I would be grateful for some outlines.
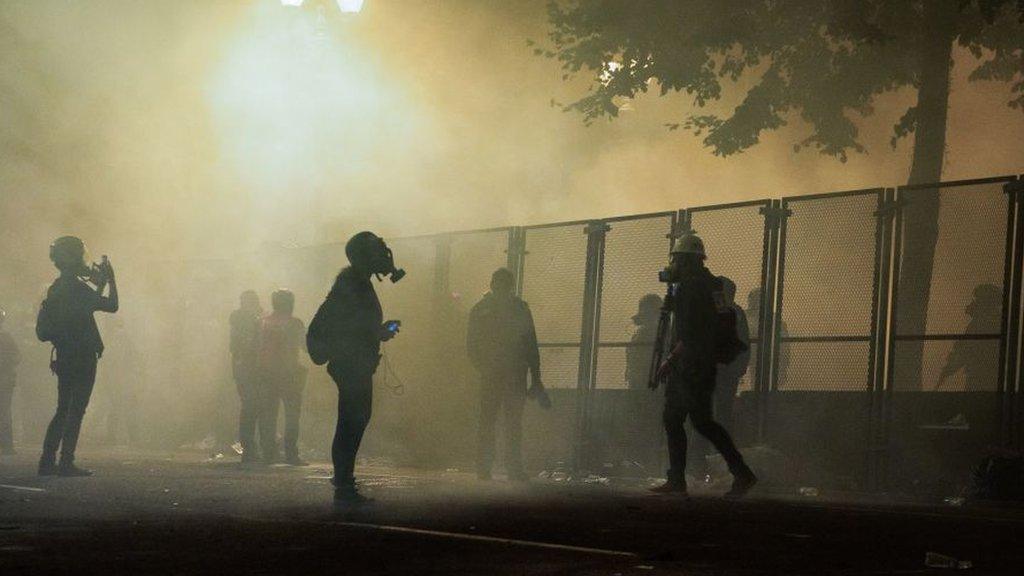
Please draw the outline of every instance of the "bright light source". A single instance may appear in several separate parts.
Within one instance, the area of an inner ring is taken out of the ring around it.
[[[337,0],[337,4],[342,13],[356,13],[360,12],[364,2],[364,0]]]
[[[299,7],[303,5],[304,0],[281,0],[282,5],[287,6]]]

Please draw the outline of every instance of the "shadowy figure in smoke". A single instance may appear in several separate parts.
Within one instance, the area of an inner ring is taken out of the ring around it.
[[[652,490],[661,493],[687,493],[685,474],[687,450],[686,418],[690,419],[695,429],[712,443],[726,461],[735,481],[727,495],[731,497],[743,496],[758,480],[743,460],[729,433],[712,418],[712,405],[716,379],[717,365],[735,358],[736,349],[734,323],[725,330],[723,324],[723,312],[730,312],[725,302],[721,281],[705,267],[706,252],[702,240],[691,233],[678,238],[672,250],[671,273],[677,286],[673,300],[674,334],[672,351],[659,368],[651,386],[655,389],[660,381],[666,381],[664,421],[668,442],[670,465],[665,484]]]
[[[662,302],[661,297],[656,294],[647,294],[640,299],[637,314],[632,317],[632,321],[637,327],[626,350],[626,360],[625,379],[630,390],[642,390],[647,387],[649,380],[652,356],[657,336],[657,330]]]
[[[962,370],[965,382],[964,391],[995,390],[998,376],[998,367],[997,356],[990,342],[973,340],[957,340],[954,345],[940,374],[935,389],[940,390],[945,386],[951,377]],[[964,333],[973,335],[997,333],[1001,328],[1002,290],[993,284],[980,284],[973,290],[973,301],[965,308],[969,321]]]
[[[743,308],[736,304],[735,300],[736,292],[736,283],[724,276],[720,276],[719,280],[722,286],[725,303],[732,311],[735,317],[736,333],[739,340],[746,347],[731,362],[718,364],[717,368],[715,398],[715,416],[717,421],[729,430],[733,430],[733,407],[739,386],[741,380],[748,371],[751,356],[750,349],[750,330],[747,316]]]
[[[332,457],[334,469],[335,504],[344,506],[364,503],[371,500],[357,491],[354,474],[355,460],[363,435],[371,417],[373,376],[379,364],[381,343],[392,339],[399,332],[399,323],[394,321],[383,322],[383,311],[370,277],[386,275],[395,283],[404,275],[404,271],[395,268],[393,256],[383,239],[368,231],[355,234],[346,244],[345,252],[350,264],[339,273],[330,292],[311,322],[307,334],[307,347],[311,358],[318,366],[327,363],[327,371],[338,387],[338,417],[332,447]]]
[[[259,450],[255,440],[260,409],[260,389],[258,355],[259,347],[259,335],[263,312],[256,291],[246,290],[240,296],[240,307],[230,315],[230,350],[232,358],[232,370],[240,400],[239,427],[239,440],[242,447],[242,464],[254,464],[260,461]],[[260,442],[265,445],[269,439],[260,437]]]
[[[295,301],[294,294],[285,288],[274,292],[271,297],[273,312],[262,320],[259,345],[260,351],[261,387],[264,395],[260,420],[262,446],[265,461],[269,463],[278,460],[276,441],[277,415],[279,407],[283,402],[285,419],[284,440],[285,463],[295,466],[303,466],[307,464],[299,458],[298,447],[299,423],[302,406],[302,394],[305,386],[308,370],[299,363],[299,352],[305,350],[305,338],[306,328],[301,320],[293,316]]]
[[[515,279],[511,271],[502,267],[493,273],[489,292],[471,309],[467,332],[467,351],[471,361],[481,377],[477,472],[481,480],[491,479],[495,447],[495,427],[499,410],[503,414],[505,438],[505,461],[508,478],[513,481],[526,481],[521,452],[522,416],[527,397],[535,397],[545,409],[551,405],[541,380],[539,352],[533,319],[528,305],[514,294]],[[531,386],[527,389],[527,371],[531,377]]]
[[[47,429],[38,469],[39,475],[88,476],[92,473],[75,465],[75,453],[84,415],[94,387],[98,360],[105,349],[94,316],[97,311],[115,313],[120,304],[113,268],[105,256],[99,265],[87,266],[85,260],[85,245],[78,237],[66,236],[57,239],[50,247],[50,258],[61,274],[50,287],[38,313],[36,330],[39,341],[52,342],[56,359],[50,364],[58,379],[58,403],[56,412]],[[58,448],[62,452],[59,467],[56,461]],[[104,297],[104,292],[109,285],[109,293]]]
[[[21,359],[20,351],[12,335],[4,329],[7,312],[0,308],[0,455],[11,455],[15,453],[13,439],[12,403],[16,380],[16,369]]]

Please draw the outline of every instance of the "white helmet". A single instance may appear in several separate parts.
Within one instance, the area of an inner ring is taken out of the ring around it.
[[[706,258],[706,253],[704,244],[701,238],[692,233],[686,233],[676,239],[671,251],[672,255],[681,254],[696,254],[702,257]]]

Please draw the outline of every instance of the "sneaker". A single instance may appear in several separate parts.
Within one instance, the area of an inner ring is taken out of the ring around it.
[[[285,463],[290,466],[299,467],[309,466],[309,463],[303,460],[296,455],[294,456],[290,456],[285,459]]]
[[[686,496],[688,493],[686,484],[682,482],[667,481],[663,484],[652,488],[649,491],[658,494],[673,494]]]
[[[725,494],[725,498],[736,499],[741,498],[747,494],[757,483],[759,479],[749,470],[744,473],[739,474],[734,478],[732,486],[729,491]]]
[[[58,472],[58,468],[56,462],[52,460],[43,459],[39,461],[38,472],[38,476],[55,476]]]
[[[342,508],[350,508],[371,503],[375,500],[359,493],[355,487],[335,488],[334,499],[334,506]]]
[[[87,477],[93,475],[93,472],[89,470],[81,468],[72,463],[65,464],[63,462],[58,468],[57,475],[64,477]]]

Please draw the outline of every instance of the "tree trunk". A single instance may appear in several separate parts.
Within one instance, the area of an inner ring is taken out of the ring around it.
[[[923,2],[917,113],[913,158],[909,181],[911,185],[937,182],[941,180],[945,147],[952,51],[956,13],[955,2]],[[939,197],[937,191],[917,191],[903,200],[909,200],[903,212],[903,240],[898,304],[897,333],[904,335],[921,335],[925,333],[936,242],[938,237]],[[923,357],[923,343],[919,341],[902,341],[897,343],[897,376],[895,385],[904,390],[922,390],[921,370]]]

